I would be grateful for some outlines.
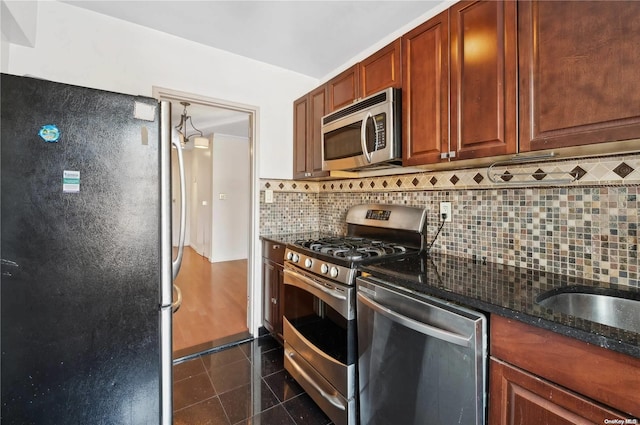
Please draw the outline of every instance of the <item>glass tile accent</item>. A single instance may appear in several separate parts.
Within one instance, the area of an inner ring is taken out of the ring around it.
[[[450,178],[450,181],[453,185],[457,185],[456,184],[459,180],[459,179],[455,174]]]
[[[640,154],[627,154],[610,157],[555,160],[537,164],[512,165],[505,173],[498,171],[500,178],[513,180],[508,184],[491,182],[486,176],[486,168],[452,170],[434,170],[391,177],[387,176],[336,180],[329,182],[260,179],[261,189],[274,188],[274,203],[266,204],[262,193],[260,197],[260,233],[265,234],[281,234],[320,230],[345,235],[344,215],[351,206],[363,203],[386,203],[418,206],[429,210],[427,236],[434,236],[439,222],[437,213],[440,201],[451,201],[457,218],[451,225],[444,228],[434,245],[434,250],[465,257],[481,254],[487,261],[582,277],[612,284],[640,287],[640,259],[638,253],[638,224],[640,220]],[[544,166],[548,181],[551,172],[578,175],[580,180],[561,186],[541,186],[531,184],[535,170]],[[459,180],[454,184],[451,177],[455,175]]]

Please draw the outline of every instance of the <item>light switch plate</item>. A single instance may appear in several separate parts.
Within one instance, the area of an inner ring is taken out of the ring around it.
[[[265,192],[265,203],[273,203],[273,190],[269,189],[266,189]]]

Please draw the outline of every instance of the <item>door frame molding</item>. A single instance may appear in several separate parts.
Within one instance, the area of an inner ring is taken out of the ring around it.
[[[152,86],[152,96],[158,100],[185,101],[196,104],[232,110],[249,114],[249,146],[250,168],[250,214],[247,268],[247,326],[251,335],[257,336],[260,323],[258,316],[261,312],[260,294],[261,288],[260,271],[256,269],[260,264],[256,256],[260,254],[258,241],[259,229],[259,178],[258,169],[259,123],[260,111],[258,106],[239,103],[156,86]]]

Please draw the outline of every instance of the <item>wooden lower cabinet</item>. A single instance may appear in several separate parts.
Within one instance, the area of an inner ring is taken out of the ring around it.
[[[543,425],[596,424],[615,423],[604,421],[616,419],[624,420],[630,418],[592,401],[499,360],[491,358],[490,363],[490,399],[489,424],[494,425]]]
[[[589,344],[585,342],[515,320],[493,315],[490,320],[489,425],[517,425],[603,424],[633,424],[640,416],[640,398],[637,393],[640,386],[640,359]],[[623,422],[608,421],[619,419]]]
[[[284,255],[284,245],[270,241],[264,240],[263,245],[262,273],[263,293],[263,325],[270,333],[277,337],[282,338],[283,328],[281,295],[283,291],[284,279],[284,271],[283,267]]]

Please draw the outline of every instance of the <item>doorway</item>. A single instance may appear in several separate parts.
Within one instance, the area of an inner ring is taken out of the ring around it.
[[[182,266],[175,282],[182,292],[182,305],[173,317],[173,360],[186,357],[251,337],[249,326],[251,316],[253,254],[252,239],[254,215],[253,186],[255,165],[254,150],[256,110],[246,106],[154,87],[154,97],[172,102],[172,128],[178,124],[181,115],[185,114],[191,118],[186,130],[188,134],[202,132],[208,143],[204,149],[197,149],[192,142],[182,144],[186,179],[186,219],[185,246]],[[172,153],[173,239],[174,251],[177,246],[180,220],[178,207],[181,195],[175,148]],[[172,137],[179,137],[175,131]]]

